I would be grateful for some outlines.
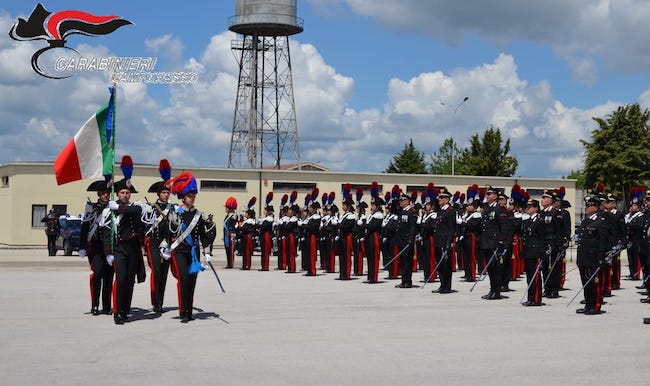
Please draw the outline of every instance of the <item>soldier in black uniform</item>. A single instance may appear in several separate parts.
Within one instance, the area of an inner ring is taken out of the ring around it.
[[[561,273],[560,252],[568,246],[568,240],[565,239],[564,222],[561,212],[556,209],[552,204],[558,197],[554,195],[552,190],[545,190],[542,196],[541,205],[543,208],[540,213],[544,228],[545,239],[543,248],[544,254],[542,261],[542,275],[546,284],[543,296],[550,298],[559,298],[559,286]]]
[[[318,250],[318,244],[317,242],[320,237],[320,231],[321,217],[317,210],[320,209],[320,203],[317,201],[311,201],[308,206],[308,212],[307,217],[303,222],[303,227],[305,240],[303,249],[302,251],[303,261],[305,261],[306,275],[309,276],[316,276],[316,265]]]
[[[399,251],[396,245],[396,234],[398,227],[398,215],[401,209],[399,205],[399,194],[396,198],[389,200],[386,206],[386,215],[382,223],[382,251],[383,265],[388,272],[388,276],[387,279],[394,280],[399,278],[399,261],[400,257],[395,258]]]
[[[626,238],[628,247],[627,252],[629,268],[629,274],[628,279],[633,280],[639,280],[641,276],[641,268],[639,259],[641,244],[645,235],[644,234],[644,227],[645,223],[644,214],[641,207],[642,203],[640,197],[636,196],[631,199],[629,212],[624,218],[626,225]]]
[[[274,209],[271,203],[273,196],[273,192],[268,192],[266,198],[266,204],[264,208],[264,217],[259,220],[260,245],[261,253],[261,271],[268,271],[270,264],[270,258],[273,248],[273,228],[275,220],[274,217]]]
[[[542,294],[542,282],[540,266],[543,254],[543,246],[545,238],[544,232],[544,228],[538,214],[539,208],[539,201],[531,199],[527,203],[526,208],[526,212],[522,217],[520,233],[522,237],[522,246],[521,255],[524,260],[524,264],[527,280],[528,290],[527,301],[522,304],[525,306],[540,306],[545,304],[541,302]]]
[[[486,295],[482,296],[483,299],[490,300],[503,299],[500,293],[502,283],[501,274],[503,270],[503,256],[506,251],[505,240],[506,242],[506,227],[507,215],[504,207],[497,205],[498,191],[487,185],[485,193],[487,203],[482,212],[482,230],[480,240],[481,251],[484,259],[487,265],[487,269],[490,280],[490,292]]]
[[[435,259],[438,263],[438,268],[440,275],[440,287],[432,292],[436,293],[445,294],[452,293],[451,285],[452,277],[452,272],[451,245],[455,235],[456,225],[456,212],[449,202],[452,195],[445,189],[441,189],[437,197],[439,207],[435,221],[435,234],[434,241]]]
[[[112,266],[107,263],[104,248],[104,239],[110,239],[110,229],[102,225],[109,222],[109,211],[107,207],[110,189],[104,180],[92,182],[88,187],[86,191],[96,191],[98,199],[95,203],[87,202],[82,221],[80,235],[79,256],[83,258],[87,256],[91,271],[90,278],[91,312],[94,316],[100,314],[99,305],[100,293],[102,302],[102,314],[111,314],[112,283],[114,271]]]
[[[594,197],[590,197],[585,202],[585,217],[582,221],[579,230],[579,242],[577,250],[577,266],[579,267],[581,278],[584,287],[584,295],[585,307],[575,311],[582,314],[591,315],[603,313],[601,309],[601,294],[599,294],[599,287],[597,271],[605,264],[605,255],[608,248],[608,242],[609,238],[607,226],[604,219],[598,215],[599,200]]]
[[[176,209],[175,215],[171,227],[173,242],[171,246],[172,252],[172,263],[177,274],[178,304],[179,313],[181,324],[192,320],[194,292],[198,273],[204,269],[200,262],[200,254],[202,250],[205,262],[210,262],[212,258],[211,253],[212,244],[216,236],[216,226],[210,221],[204,219],[203,214],[194,205],[198,189],[195,178],[190,172],[184,172],[168,182],[171,192],[176,194],[181,203]]]
[[[414,241],[417,230],[417,221],[418,215],[411,202],[411,197],[403,193],[399,199],[399,205],[401,209],[397,219],[396,244],[397,248],[401,253],[399,260],[401,279],[401,284],[397,285],[398,288],[412,288],[412,276],[414,252]]]
[[[47,237],[48,253],[50,257],[56,255],[56,248],[55,243],[58,236],[60,228],[57,216],[53,208],[48,212],[48,215],[42,218],[41,222],[45,223],[45,232]]]
[[[424,280],[430,282],[434,282],[439,272],[432,272],[432,271],[436,265],[435,244],[435,234],[437,215],[438,217],[437,205],[433,196],[430,196],[425,199],[424,208],[424,214],[421,220],[420,225],[422,236],[421,256],[419,256],[424,275]]]
[[[482,227],[482,217],[478,209],[480,209],[480,201],[474,198],[473,192],[471,196],[468,194],[466,210],[462,217],[461,232],[462,232],[465,261],[464,265],[465,271],[464,279],[468,282],[476,282],[477,263],[480,258],[481,253],[479,240]]]
[[[237,202],[234,197],[230,197],[226,200],[225,207],[226,214],[223,221],[223,227],[224,231],[223,238],[226,255],[226,268],[231,269],[234,267],[235,244],[234,240],[235,232],[235,227],[237,223],[237,216],[235,212],[237,208]]]
[[[287,273],[296,273],[297,236],[298,230],[298,216],[300,212],[300,208],[297,204],[291,203],[287,210],[287,214],[281,225],[282,229],[282,235],[283,245],[282,250],[285,255],[285,259],[287,266]]]
[[[356,219],[353,210],[354,202],[352,199],[351,195],[343,198],[341,208],[343,212],[338,222],[339,238],[338,242],[339,250],[339,280],[350,280],[351,276],[351,271],[353,248],[353,232],[356,225]]]
[[[158,181],[151,185],[148,192],[157,194],[157,200],[149,204],[152,209],[153,220],[145,235],[145,247],[147,254],[148,265],[151,270],[150,283],[150,289],[151,301],[154,312],[158,313],[163,311],[163,303],[169,267],[169,260],[171,256],[171,252],[169,248],[171,244],[171,235],[169,231],[169,216],[175,212],[175,205],[169,202],[170,193],[169,188],[164,185],[171,177],[171,169],[167,160],[161,160],[159,165],[162,181]]]
[[[367,258],[368,271],[367,274],[367,283],[378,283],[378,277],[381,249],[381,238],[382,224],[384,217],[381,206],[385,204],[383,199],[377,195],[373,195],[371,199],[371,214],[367,220],[366,226],[365,247]]]
[[[504,191],[500,190],[498,194],[498,202],[500,206],[504,207],[506,215],[506,220],[504,224],[505,237],[504,246],[506,251],[503,257],[504,262],[502,266],[501,281],[502,279],[501,292],[508,292],[512,290],[509,287],[509,283],[512,276],[513,257],[513,243],[516,230],[516,220],[514,214],[514,207],[511,202],[509,197],[505,193]]]
[[[610,229],[611,243],[610,247],[614,247],[618,245],[622,245],[626,230],[624,214],[617,207],[618,201],[615,195],[610,192],[607,196],[606,206],[608,214],[608,220],[610,223]],[[621,271],[620,253],[618,253],[612,258],[611,265],[611,278],[608,282],[608,286],[605,290],[607,294],[611,295],[611,291],[620,289]]]
[[[357,216],[356,225],[353,231],[353,272],[355,276],[363,276],[363,262],[365,258],[365,243],[366,221],[366,209],[368,208],[368,204],[364,201],[359,201],[361,197],[359,193],[357,193]]]
[[[141,220],[142,208],[130,202],[131,193],[137,193],[129,178],[125,178],[115,183],[114,188],[117,193],[118,201],[109,201],[108,207],[113,213],[114,220],[110,224],[115,230],[113,244],[108,236],[104,238],[104,249],[107,261],[115,269],[115,280],[113,288],[115,303],[113,307],[114,323],[123,324],[128,321],[136,275],[138,275],[138,282],[145,281],[141,276],[140,267],[143,263],[142,251],[144,247],[144,225]]]
[[[244,213],[244,221],[238,226],[241,232],[242,254],[242,270],[250,270],[252,262],[252,258],[255,246],[255,239],[257,235],[257,227],[256,214],[253,207],[256,201],[256,197],[253,197],[249,202],[247,209]]]

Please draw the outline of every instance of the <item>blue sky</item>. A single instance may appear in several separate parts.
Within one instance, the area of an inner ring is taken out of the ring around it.
[[[304,161],[317,161],[335,171],[380,172],[412,137],[418,149],[427,155],[438,150],[444,139],[452,135],[461,146],[466,146],[470,137],[492,125],[500,128],[520,162],[517,176],[557,178],[582,165],[580,138],[585,140],[596,126],[591,117],[604,117],[621,105],[639,102],[643,108],[650,108],[650,48],[641,37],[650,35],[650,2],[639,0],[520,1],[516,0],[473,1],[365,0],[298,0],[298,16],[304,19],[305,31],[290,38],[301,156]],[[119,153],[130,153],[136,162],[156,164],[163,154],[175,166],[226,166],[236,91],[237,67],[229,42],[237,36],[227,30],[229,17],[235,14],[235,0],[178,3],[174,1],[136,2],[43,1],[42,5],[52,12],[72,9],[100,15],[118,15],[134,23],[103,37],[71,36],[67,45],[86,55],[127,56],[157,56],[156,70],[201,70],[199,81],[192,86],[124,85],[118,109]],[[7,33],[18,17],[28,17],[36,3],[14,2],[0,7],[0,66],[0,163],[19,161],[51,161],[106,97],[105,89],[109,84],[106,74],[84,73],[65,80],[49,80],[36,75],[30,67],[31,54],[45,43],[11,41]],[[440,105],[455,106],[468,95],[469,99],[457,113],[453,128],[451,109]]]

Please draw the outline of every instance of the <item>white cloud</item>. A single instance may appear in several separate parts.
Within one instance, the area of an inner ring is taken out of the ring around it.
[[[447,41],[450,45],[458,45],[465,37],[476,35],[500,45],[511,43],[514,39],[523,40],[550,46],[573,67],[575,78],[589,83],[593,81],[594,71],[590,57],[599,57],[611,67],[628,71],[646,71],[650,64],[650,48],[643,37],[650,35],[650,2],[643,0],[575,0],[571,1],[551,0],[537,2],[513,0],[496,0],[480,2],[468,2],[405,0],[344,0],[352,12],[375,19],[389,28],[419,32]],[[332,7],[341,7],[340,1],[335,3]],[[330,2],[321,5],[321,9],[327,6]]]
[[[377,172],[384,170],[392,158],[412,138],[418,150],[428,154],[436,152],[445,138],[452,136],[461,147],[467,146],[470,137],[492,125],[499,127],[505,137],[510,137],[512,153],[520,159],[518,174],[533,177],[557,177],[579,167],[583,150],[579,140],[586,139],[595,127],[594,116],[604,116],[620,105],[613,101],[584,110],[565,106],[553,97],[550,85],[544,81],[533,84],[520,78],[515,58],[506,54],[499,55],[491,62],[448,72],[425,72],[406,79],[393,78],[386,85],[387,104],[375,108],[354,111],[348,104],[354,94],[355,81],[326,63],[315,46],[290,40],[293,81],[302,160],[320,163],[334,170]],[[160,158],[168,158],[173,166],[225,166],[228,155],[237,87],[238,67],[230,45],[235,35],[228,31],[214,36],[199,56],[182,60],[182,67],[200,73],[199,81],[190,85],[154,86],[139,84],[119,85],[118,102],[118,157],[129,152],[137,163],[157,164]],[[23,42],[0,45],[0,57],[25,64],[0,69],[0,113],[4,119],[0,127],[1,162],[52,160],[81,125],[107,98],[108,74],[84,73],[63,81],[53,81],[36,76],[29,66],[33,45]],[[148,45],[157,52],[179,52],[183,43],[169,35],[150,40]],[[80,45],[76,48],[85,54],[111,55],[103,46]],[[640,104],[650,107],[650,89],[640,95]],[[380,8],[381,2],[358,2],[355,9],[366,9],[368,3]],[[155,88],[165,90],[164,99],[153,97]],[[398,15],[403,10],[398,3],[392,2]],[[467,95],[469,100],[453,113]],[[0,25],[8,19],[0,16]]]

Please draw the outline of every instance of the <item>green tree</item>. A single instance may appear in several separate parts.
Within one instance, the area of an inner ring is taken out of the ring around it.
[[[586,187],[591,188],[600,182],[604,183],[607,190],[611,191],[621,197],[628,192],[630,187],[640,184],[646,184],[650,178],[650,129],[648,123],[650,119],[650,109],[642,110],[637,102],[636,104],[621,106],[604,118],[593,117],[600,127],[592,131],[590,142],[582,141],[585,148],[585,165],[584,170]]]
[[[576,188],[582,189],[586,189],[587,186],[585,182],[585,174],[583,170],[579,169],[577,170],[571,170],[567,176],[561,178],[571,179],[575,179],[576,181]]]
[[[423,154],[417,150],[413,144],[413,140],[411,138],[410,141],[399,154],[395,155],[385,171],[387,173],[416,174],[426,174],[426,166]]]
[[[509,177],[515,174],[518,164],[518,160],[513,156],[509,155],[510,149],[510,139],[507,139],[504,144],[501,135],[500,129],[490,126],[484,133],[481,139],[477,133],[470,138],[470,147],[463,150],[459,159],[456,174],[483,176],[496,176]]]
[[[455,175],[455,171],[458,167],[458,158],[461,153],[457,146],[457,144],[452,137],[449,137],[444,140],[438,151],[430,155],[430,166],[429,170],[431,174],[447,175],[451,175],[453,170]],[[454,163],[454,167],[452,169],[452,157],[456,158]]]

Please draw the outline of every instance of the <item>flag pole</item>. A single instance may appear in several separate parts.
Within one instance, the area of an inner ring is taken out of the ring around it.
[[[110,118],[111,120],[111,128],[110,143],[109,145],[112,151],[111,174],[110,185],[111,183],[110,196],[110,201],[115,199],[114,183],[115,149],[115,144],[116,132],[115,128],[116,116],[116,111],[117,93],[116,82],[113,82],[111,90],[111,95],[109,101],[112,99],[112,110]],[[115,229],[114,228],[115,220],[114,215],[112,211],[110,211],[110,241],[111,249],[113,248],[114,236]]]

